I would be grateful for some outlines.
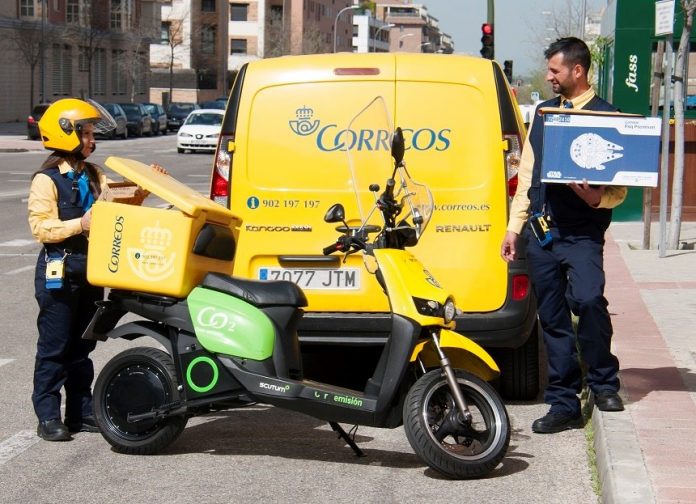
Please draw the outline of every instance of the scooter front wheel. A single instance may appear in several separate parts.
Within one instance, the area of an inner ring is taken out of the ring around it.
[[[160,410],[179,400],[175,366],[169,354],[158,349],[147,347],[137,347],[122,352],[110,360],[102,370],[95,384],[93,402],[96,421],[104,438],[120,453],[145,455],[157,453],[175,440],[184,429],[188,419],[185,415],[168,415]],[[147,417],[148,413],[160,412],[164,414]],[[141,418],[133,419],[133,415],[141,415]]]
[[[509,446],[510,436],[509,419],[504,404],[493,387],[476,376],[460,370],[455,370],[456,378],[471,414],[471,419],[461,420],[448,384],[441,371],[437,369],[427,373],[416,382],[407,395],[403,412],[404,426],[407,437],[414,451],[433,469],[453,479],[464,479],[480,477],[489,473],[501,462]]]

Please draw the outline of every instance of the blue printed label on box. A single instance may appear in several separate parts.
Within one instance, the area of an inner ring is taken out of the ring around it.
[[[661,119],[635,116],[619,116],[564,113],[546,113],[544,117],[544,139],[541,181],[551,183],[565,183],[586,179],[589,184],[656,187],[658,180],[658,164],[661,128]]]

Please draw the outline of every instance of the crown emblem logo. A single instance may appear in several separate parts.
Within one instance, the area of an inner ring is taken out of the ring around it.
[[[137,276],[147,281],[160,281],[171,275],[174,271],[174,261],[177,253],[172,252],[168,254],[167,251],[171,246],[173,239],[173,234],[171,230],[161,227],[158,220],[154,226],[149,226],[142,229],[140,233],[140,248],[128,248],[128,258],[131,269]]]
[[[318,129],[320,122],[319,120],[311,121],[314,114],[314,111],[311,107],[303,106],[295,110],[297,120],[290,120],[289,125],[294,133],[301,136],[307,136],[312,134]]]

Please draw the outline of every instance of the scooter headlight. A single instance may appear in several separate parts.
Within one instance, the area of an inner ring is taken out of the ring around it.
[[[455,304],[452,299],[448,299],[445,303],[443,309],[443,317],[446,323],[450,323],[455,317],[457,312]]]

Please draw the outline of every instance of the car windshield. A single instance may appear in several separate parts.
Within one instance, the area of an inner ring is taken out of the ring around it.
[[[112,116],[117,115],[117,109],[115,105],[110,103],[105,103],[101,105],[112,115]]]
[[[120,104],[121,107],[125,112],[128,117],[136,117],[140,115],[140,108],[135,104]]]
[[[148,105],[145,105],[145,108],[152,114],[156,114],[158,113],[156,105],[152,104]]]
[[[222,114],[206,113],[202,113],[198,114],[190,114],[185,123],[187,125],[203,125],[214,126],[221,125],[223,116]]]
[[[194,109],[193,105],[181,104],[172,104],[169,108],[169,112],[172,113],[180,113],[187,114],[194,110]]]

